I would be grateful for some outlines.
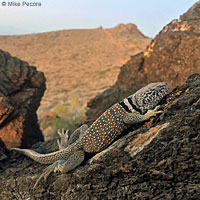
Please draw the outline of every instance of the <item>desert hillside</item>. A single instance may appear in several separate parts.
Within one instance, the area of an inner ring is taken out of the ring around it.
[[[29,64],[37,67],[37,69],[44,72],[47,80],[47,89],[43,98],[39,111],[39,115],[45,112],[51,111],[56,105],[66,103],[69,96],[74,96],[79,99],[81,103],[85,103],[94,96],[103,91],[115,83],[121,65],[126,62],[130,55],[133,55],[143,50],[150,41],[150,38],[145,37],[137,28],[137,26],[133,24],[121,24],[113,28],[107,29],[100,27],[96,29],[66,30],[27,35],[9,36],[0,36],[0,49],[7,51],[13,56],[16,56],[30,63]]]
[[[127,63],[122,66],[116,83],[111,87],[93,99],[88,104],[89,109],[86,114],[89,120],[95,119],[109,107],[120,100],[129,95],[132,94],[142,87],[148,84],[148,83],[164,81],[169,83],[172,89],[184,83],[189,75],[196,73],[200,73],[200,25],[200,1],[199,1],[185,13],[181,15],[179,19],[175,19],[168,23],[151,42],[147,47],[144,53],[140,53],[131,57],[131,58]]]

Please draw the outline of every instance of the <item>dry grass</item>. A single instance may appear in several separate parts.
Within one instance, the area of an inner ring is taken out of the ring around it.
[[[82,104],[86,103],[90,99],[110,86],[115,82],[121,65],[128,60],[129,56],[144,50],[150,39],[143,36],[134,25],[118,25],[117,27],[110,29],[95,29],[69,30],[57,31],[37,34],[14,36],[0,36],[0,48],[7,51],[13,55],[27,61],[32,65],[37,66],[38,70],[43,71],[47,79],[47,90],[45,93],[38,112],[40,117],[42,113],[50,111],[58,104],[62,104],[66,103],[69,97],[73,95],[78,96]]]

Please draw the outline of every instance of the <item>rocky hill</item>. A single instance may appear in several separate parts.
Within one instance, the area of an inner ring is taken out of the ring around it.
[[[95,119],[104,111],[114,103],[133,93],[146,84],[153,82],[164,81],[170,83],[172,89],[178,85],[182,84],[190,74],[200,72],[200,7],[200,1],[199,1],[178,19],[171,22],[164,27],[157,36],[153,39],[144,52],[131,57],[131,58],[126,64],[122,66],[116,83],[110,88],[90,101],[88,104],[89,109],[87,113],[88,119]]]
[[[66,103],[69,96],[77,96],[81,103],[85,103],[90,99],[112,85],[115,81],[120,67],[130,56],[143,50],[150,41],[150,39],[144,36],[138,29],[136,25],[132,24],[121,24],[113,28],[107,29],[100,27],[96,29],[68,30],[58,31],[36,34],[12,36],[0,36],[0,49],[5,50],[21,59],[28,61],[30,65],[37,66],[38,70],[43,71],[47,80],[47,90],[41,104],[39,111],[39,115],[44,112],[48,112],[58,104]]]

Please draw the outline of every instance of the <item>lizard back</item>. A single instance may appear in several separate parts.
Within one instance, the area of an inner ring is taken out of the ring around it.
[[[127,111],[118,103],[116,103],[101,115],[86,131],[80,139],[80,140],[83,145],[85,151],[91,153],[98,152],[102,150],[108,146],[112,141],[126,129],[130,126],[126,124],[123,121],[123,117],[126,112],[127,114]]]

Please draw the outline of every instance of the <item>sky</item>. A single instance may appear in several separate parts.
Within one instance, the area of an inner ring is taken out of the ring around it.
[[[20,34],[44,32],[56,30],[71,29],[79,29],[96,28],[100,26],[107,28],[113,27],[121,23],[132,23],[136,24],[141,32],[147,36],[153,37],[167,24],[174,19],[178,19],[180,15],[187,11],[197,0],[119,0],[38,0],[28,1],[18,0],[14,1],[0,0],[0,34]],[[38,6],[27,6],[31,2],[35,2],[39,3]],[[14,6],[15,3],[20,6]]]

